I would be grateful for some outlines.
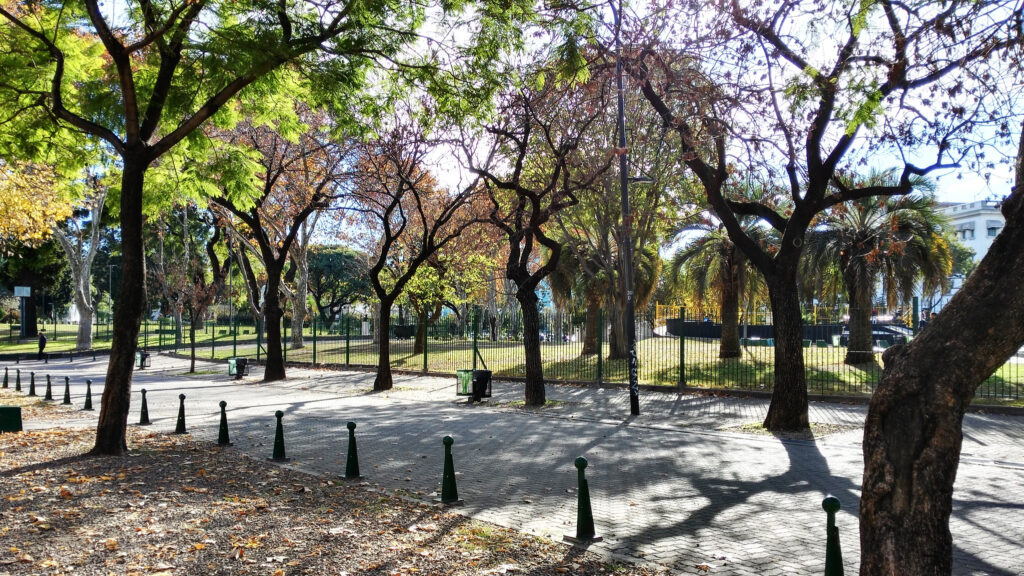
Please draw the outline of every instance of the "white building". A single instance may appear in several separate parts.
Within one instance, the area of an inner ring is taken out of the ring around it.
[[[994,239],[1003,228],[1005,221],[1000,209],[1001,201],[989,199],[960,204],[955,204],[943,208],[943,212],[949,219],[959,241],[964,245],[975,251],[975,261],[979,261],[986,254]]]
[[[942,211],[949,220],[959,242],[974,251],[974,261],[978,262],[985,256],[994,240],[1005,224],[1005,220],[1000,210],[1001,200],[988,199],[959,204],[949,204],[942,207]],[[947,294],[922,295],[921,306],[937,313],[959,289],[965,278],[954,276],[951,280],[951,291]]]

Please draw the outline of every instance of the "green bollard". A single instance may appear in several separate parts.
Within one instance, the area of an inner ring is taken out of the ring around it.
[[[574,536],[565,534],[564,540],[575,543],[589,543],[601,541],[602,537],[596,536],[590,498],[588,481],[585,477],[585,469],[588,465],[587,458],[579,457],[575,459],[574,464],[578,471],[578,503],[577,530]]]
[[[72,405],[70,394],[70,390],[69,377],[65,375],[65,389],[62,404],[67,405]]]
[[[5,389],[9,388],[9,382],[8,369],[9,368],[5,367],[4,376],[2,384],[2,388]]]
[[[443,441],[445,454],[444,461],[441,498],[434,501],[447,505],[453,505],[462,504],[464,501],[458,498],[457,488],[451,447],[455,440],[450,436],[444,436]]]
[[[232,444],[229,439],[228,427],[226,413],[226,401],[221,400],[219,404],[221,411],[218,440],[218,445],[223,446],[231,446]]]
[[[346,464],[344,479],[355,479],[360,478],[355,433],[356,424],[350,421],[346,424],[349,431],[349,443]]]
[[[35,388],[34,370],[30,374],[30,385],[29,387],[28,396],[33,396],[31,397],[37,396]]]
[[[48,364],[49,353],[44,353],[43,356],[44,360],[44,364]]]
[[[839,532],[835,522],[835,514],[840,510],[840,501],[836,497],[829,495],[823,500],[822,505],[827,514],[827,534],[825,568],[825,576],[844,576],[844,569],[841,554],[841,549],[839,539]]]
[[[46,389],[44,397],[44,401],[53,401],[52,388],[52,382],[51,375],[47,373],[46,380]]]
[[[175,434],[186,434],[185,409],[185,402],[186,394],[180,394],[179,397],[180,403],[178,416],[176,425]]]
[[[146,389],[141,389],[142,400],[141,405],[139,425],[150,425],[151,423],[148,410],[147,393]]]
[[[92,403],[91,386],[91,380],[86,380],[87,387],[85,401],[82,411],[92,411],[93,409]]]
[[[285,450],[283,429],[282,420],[284,413],[279,410],[274,413],[277,420],[274,444],[273,456],[267,460],[278,462],[285,462],[291,460],[286,457]]]
[[[15,389],[18,393],[22,390],[20,374],[20,369],[16,369],[16,385]]]

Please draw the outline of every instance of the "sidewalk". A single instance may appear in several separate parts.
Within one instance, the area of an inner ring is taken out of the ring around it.
[[[289,467],[335,476],[344,472],[348,420],[356,421],[361,473],[366,484],[426,499],[439,490],[443,457],[442,436],[452,435],[459,494],[465,501],[461,513],[556,539],[576,531],[576,456],[585,456],[597,530],[605,539],[591,548],[617,558],[662,563],[683,574],[819,574],[823,571],[825,519],[820,500],[830,492],[844,504],[838,519],[847,573],[855,573],[859,554],[856,513],[862,467],[860,437],[866,406],[812,403],[810,417],[827,434],[812,441],[785,440],[740,431],[743,425],[761,422],[767,408],[766,400],[694,396],[641,391],[641,416],[630,418],[626,390],[548,385],[550,406],[538,411],[514,407],[523,397],[522,384],[496,382],[493,399],[472,407],[454,395],[454,378],[395,376],[395,388],[387,394],[372,394],[373,374],[289,368],[287,382],[259,385],[257,371],[242,384],[228,378],[224,364],[200,364],[201,376],[183,376],[187,361],[154,355],[153,368],[136,373],[130,422],[137,422],[141,388],[146,388],[153,428],[168,433],[174,429],[179,393],[185,393],[188,430],[197,437],[216,441],[220,399],[226,401],[234,448],[262,458],[272,454],[274,411],[283,409]],[[1014,487],[1024,483],[1024,423],[1021,417],[972,414],[965,418],[964,454],[958,476],[951,530],[955,539],[955,574],[1023,574],[1024,509]],[[72,377],[72,401],[81,407],[85,378],[93,378],[94,402],[98,408],[106,362],[102,357],[96,362],[21,364],[22,370]],[[78,425],[95,425],[96,413],[83,413]]]

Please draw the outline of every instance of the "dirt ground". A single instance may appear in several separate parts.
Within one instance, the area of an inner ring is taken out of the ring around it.
[[[94,430],[60,428],[0,435],[0,574],[176,575],[243,574],[278,576],[290,574],[345,575],[513,575],[602,574],[657,576],[668,574],[659,568],[617,564],[588,552],[461,516],[449,509],[383,492],[368,485],[307,475],[182,435],[163,435],[129,427],[129,443],[133,450],[124,457],[84,457],[94,440]],[[74,413],[70,409],[0,389],[0,405],[22,405],[25,421],[45,421],[55,426]]]

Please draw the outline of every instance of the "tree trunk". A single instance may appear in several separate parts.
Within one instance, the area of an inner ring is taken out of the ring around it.
[[[732,277],[722,288],[721,301],[721,332],[719,358],[739,358],[741,354],[739,338],[740,285],[734,269]]]
[[[413,354],[423,354],[426,335],[427,322],[425,314],[421,314],[417,323],[417,329],[415,335]]]
[[[82,298],[82,294],[89,294],[91,285],[87,272],[79,283],[84,285],[84,290],[81,285],[74,292],[75,305],[79,315],[79,322],[76,343],[76,349],[81,350],[87,350],[92,348],[93,340],[93,330],[94,308],[91,301],[87,301]]]
[[[767,278],[774,325],[774,388],[768,412],[763,424],[768,430],[796,430],[808,428],[808,404],[802,342],[802,319],[795,279],[796,263],[792,263],[792,273]]]
[[[627,359],[629,355],[628,347],[628,343],[625,332],[625,317],[624,306],[620,305],[616,298],[612,298],[610,308],[610,324],[611,328],[609,336],[609,359]]]
[[[600,301],[587,301],[587,307],[585,321],[583,345],[581,355],[593,355],[599,353],[598,346],[598,335],[599,327],[598,323],[600,316]]]
[[[543,406],[546,402],[539,334],[540,330],[540,319],[538,307],[539,300],[534,290],[517,290],[516,298],[520,305],[522,313],[524,329],[523,339],[524,349],[526,378],[525,389],[525,405],[530,406]]]
[[[292,301],[291,332],[291,343],[293,349],[300,349],[304,347],[303,329],[305,320],[308,314],[307,298],[308,274],[308,266],[304,261],[299,264],[299,269],[296,275],[295,282],[295,289]]]
[[[871,318],[871,297],[870,288],[859,283],[853,283],[847,278],[848,297],[850,302],[849,317],[849,336],[847,344],[847,352],[844,362],[852,365],[874,362],[873,341]]]
[[[392,389],[393,385],[390,363],[390,340],[389,336],[390,326],[390,314],[392,303],[382,301],[379,307],[378,316],[378,329],[379,347],[377,373],[374,382],[374,391],[386,391]]]
[[[195,337],[196,323],[194,317],[193,319],[190,314],[189,334],[190,350],[190,366],[189,373],[195,373],[196,346]]]
[[[277,270],[267,269],[268,280],[265,293],[263,310],[264,314],[266,339],[266,360],[264,382],[278,381],[286,378],[282,347],[283,343],[281,330],[282,326],[283,309],[280,304],[280,289],[279,282],[281,271],[279,266]]]
[[[174,331],[175,335],[175,346],[176,348],[182,345],[183,335],[182,331],[183,329],[183,314],[180,307],[175,307],[174,311],[175,325]]]
[[[114,316],[114,331],[97,428],[96,443],[90,454],[103,455],[121,455],[127,450],[126,437],[127,420],[129,412],[134,359],[145,298],[144,256],[142,230],[142,192],[145,173],[148,161],[127,153],[124,158],[120,203],[121,242],[122,252],[120,296]]]
[[[869,405],[863,444],[865,466],[860,506],[861,576],[897,574],[950,574],[952,570],[952,541],[948,525],[962,440],[962,416],[978,387],[1024,344],[1024,282],[1024,201],[1024,139],[1022,135],[1016,169],[1016,188],[1001,208],[1007,223],[977,268],[932,323],[908,345],[898,345],[884,352],[885,370]]]

